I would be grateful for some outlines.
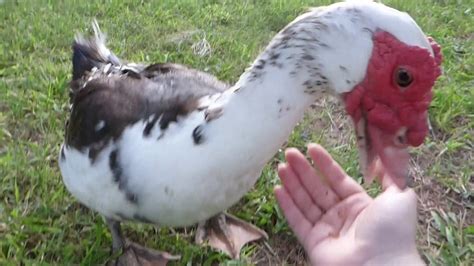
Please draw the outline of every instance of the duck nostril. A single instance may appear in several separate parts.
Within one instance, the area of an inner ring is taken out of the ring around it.
[[[396,146],[405,146],[408,144],[407,131],[408,131],[406,127],[403,127],[399,129],[395,135],[393,141]]]
[[[399,135],[397,138],[399,143],[401,144],[405,144],[406,143],[406,139],[405,136]]]
[[[406,147],[404,146],[408,145],[408,140],[406,134],[397,134],[394,138],[394,142],[395,146],[402,147]]]

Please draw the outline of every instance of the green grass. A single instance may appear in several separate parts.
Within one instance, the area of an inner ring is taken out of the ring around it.
[[[105,0],[99,1],[0,1],[0,173],[0,264],[96,264],[106,262],[109,253],[110,235],[100,216],[80,206],[68,193],[62,183],[56,160],[68,109],[67,88],[71,76],[70,45],[76,32],[90,29],[90,23],[95,16],[108,35],[110,47],[121,57],[133,61],[166,61],[186,64],[209,72],[226,81],[233,82],[276,32],[308,7],[323,4],[331,1],[178,1],[122,1]],[[414,151],[415,186],[420,198],[419,250],[432,265],[472,265],[474,258],[473,198],[474,146],[474,13],[472,1],[437,0],[427,1],[389,0],[385,3],[410,13],[427,34],[431,35],[444,47],[444,75],[437,84],[430,115],[434,131],[423,147]],[[280,152],[266,168],[256,186],[231,212],[252,222],[269,233],[271,249],[261,243],[246,246],[239,261],[230,261],[222,254],[193,245],[192,229],[174,231],[167,228],[158,229],[143,225],[129,225],[124,229],[131,238],[150,247],[160,248],[183,255],[182,263],[210,265],[214,263],[249,264],[260,262],[296,264],[302,262],[302,254],[279,210],[272,193],[272,187],[278,183],[274,165],[283,158]],[[290,138],[288,145],[304,149],[305,142],[316,141],[326,145],[348,172],[358,178],[355,150],[349,124],[338,112],[330,114],[335,106],[323,102],[322,107],[310,112]],[[192,45],[205,38],[212,48],[211,53],[202,57],[193,54]],[[326,121],[331,114],[336,124],[347,125],[342,134]],[[345,137],[335,141],[338,133]]]

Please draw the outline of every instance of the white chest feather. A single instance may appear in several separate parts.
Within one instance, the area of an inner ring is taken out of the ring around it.
[[[242,195],[252,187],[258,177],[263,165],[248,165],[249,158],[242,162],[237,155],[232,162],[227,162],[218,155],[235,152],[232,145],[212,145],[215,141],[214,136],[206,134],[202,144],[196,145],[191,135],[193,129],[203,121],[203,113],[193,113],[185,122],[173,124],[166,130],[165,135],[158,139],[161,133],[158,129],[147,137],[143,137],[144,122],[139,122],[125,129],[120,140],[104,149],[92,164],[86,153],[82,153],[74,149],[64,148],[64,159],[59,162],[66,186],[76,198],[89,207],[108,217],[139,220],[163,225],[180,226],[189,225],[204,220],[236,203]],[[114,151],[121,173],[119,179],[111,164],[111,155]]]

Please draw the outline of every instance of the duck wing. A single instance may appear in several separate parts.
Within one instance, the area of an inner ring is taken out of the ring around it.
[[[90,39],[76,38],[73,47],[73,79],[70,85],[70,93],[71,111],[69,120],[66,126],[66,144],[82,151],[89,148],[89,157],[93,160],[108,142],[119,138],[126,127],[141,120],[149,121],[143,132],[145,136],[150,133],[153,128],[159,126],[161,130],[166,129],[170,123],[177,121],[178,117],[183,116],[199,108],[199,100],[206,96],[218,94],[229,88],[229,85],[206,73],[179,64],[159,63],[147,65],[141,64],[122,64],[118,58],[105,46],[105,39],[97,29],[96,36]]]

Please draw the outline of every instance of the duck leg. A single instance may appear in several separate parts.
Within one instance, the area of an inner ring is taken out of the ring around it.
[[[248,243],[263,238],[268,240],[268,235],[262,230],[255,226],[229,214],[221,213],[203,222],[199,223],[196,233],[195,240],[196,244],[202,245],[207,239],[207,243],[212,247],[225,253],[234,259],[239,257],[241,248]]]
[[[169,260],[176,260],[180,258],[180,256],[174,256],[168,253],[147,248],[132,242],[124,238],[121,231],[120,222],[112,219],[106,218],[106,222],[112,236],[112,250],[113,254],[118,254],[122,251],[122,254],[108,262],[107,265],[122,266],[156,265],[157,266],[166,265]]]

